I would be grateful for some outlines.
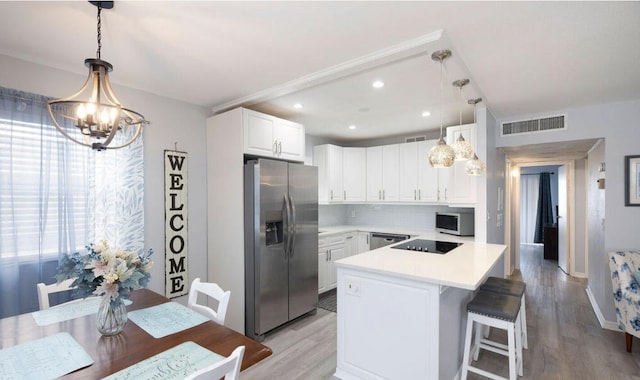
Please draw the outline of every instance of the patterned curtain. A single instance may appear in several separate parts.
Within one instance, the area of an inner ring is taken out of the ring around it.
[[[38,310],[36,283],[53,283],[58,259],[64,253],[82,251],[87,243],[107,238],[114,247],[141,252],[144,248],[143,143],[141,135],[131,146],[122,149],[97,152],[68,140],[57,131],[50,121],[46,106],[47,97],[0,87],[0,318]],[[72,124],[64,127],[73,129]]]

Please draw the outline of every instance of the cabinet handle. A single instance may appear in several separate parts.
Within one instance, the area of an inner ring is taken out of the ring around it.
[[[333,190],[330,190],[330,200],[333,200]]]
[[[414,200],[417,200],[417,191],[418,190],[414,189]]]
[[[279,140],[278,145],[278,154],[281,155],[282,151],[281,147],[281,143]]]
[[[382,199],[385,200],[386,198],[385,191],[383,188],[382,193]]]
[[[447,198],[447,188],[445,188],[445,196],[444,197],[446,202]]]
[[[328,261],[331,261],[331,250],[328,250]]]
[[[378,196],[379,194],[378,199],[381,200],[382,199],[381,192],[381,190],[379,190],[378,194],[379,192]]]
[[[346,200],[346,190],[343,190],[343,200]]]
[[[369,242],[369,236],[367,233],[366,237],[367,245],[371,244]]]
[[[421,200],[421,189],[418,189],[418,200]]]
[[[354,237],[352,236],[348,236],[346,237],[347,241],[348,239],[352,239]]]
[[[274,141],[273,144],[272,151],[274,155],[277,154],[277,141]]]

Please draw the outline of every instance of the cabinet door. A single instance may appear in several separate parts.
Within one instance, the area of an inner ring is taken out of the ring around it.
[[[244,148],[244,153],[252,155],[273,157],[277,148],[274,135],[275,125],[275,118],[271,116],[248,110],[243,110]]]
[[[324,292],[328,290],[328,253],[326,248],[320,250],[318,256],[318,293]]]
[[[366,148],[342,148],[342,159],[343,169],[342,173],[343,179],[343,197],[345,201],[366,201]]]
[[[444,204],[448,204],[450,195],[449,192],[449,184],[450,168],[436,168],[437,174],[438,179],[437,181],[438,185],[437,202]]]
[[[372,201],[376,202],[382,200],[382,147],[370,147],[366,149],[366,197],[367,201]]]
[[[418,170],[419,166],[418,147],[418,142],[412,142],[410,143],[400,144],[399,149],[399,201],[415,202],[419,200],[418,195],[418,182],[419,174]]]
[[[418,201],[433,203],[438,202],[438,172],[442,170],[449,170],[433,168],[430,164],[428,158],[429,153],[432,147],[436,145],[438,140],[429,140],[427,141],[422,141],[417,143],[417,152],[418,196]]]
[[[304,127],[300,124],[281,119],[277,119],[276,126],[275,141],[277,145],[277,152],[276,156],[283,159],[297,161],[304,161],[305,149],[305,132]]]
[[[358,248],[357,253],[361,253],[366,252],[370,250],[369,233],[370,232],[358,232]]]
[[[463,161],[456,161],[450,169],[449,182],[449,191],[447,203],[451,204],[463,204],[467,205],[476,203],[476,185],[477,177],[466,174],[465,168],[467,160]],[[475,124],[469,124],[460,126],[447,128],[447,136],[448,144],[452,143],[461,135],[470,143],[475,146],[476,134]]]
[[[343,200],[342,155],[342,148],[334,145],[327,144],[314,146],[314,165],[318,167],[318,197],[319,202],[324,203],[339,202]]]
[[[383,201],[399,201],[399,144],[395,144],[393,145],[387,145],[382,147],[383,154],[382,155],[383,159],[382,164],[383,186]]]
[[[345,257],[345,248],[344,244],[342,245],[329,247],[329,253],[330,257],[328,271],[328,289],[332,289],[336,287],[337,283],[337,272],[335,264],[335,261],[339,260]]]
[[[351,232],[345,234],[345,257],[349,257],[354,255],[358,253],[358,245],[357,232]]]

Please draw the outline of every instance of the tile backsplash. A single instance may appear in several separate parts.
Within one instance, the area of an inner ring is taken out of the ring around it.
[[[435,212],[454,212],[459,209],[443,206],[421,205],[395,205],[365,204],[355,205],[319,205],[319,226],[323,227],[337,225],[361,225],[387,227],[404,227],[420,229],[435,229]]]

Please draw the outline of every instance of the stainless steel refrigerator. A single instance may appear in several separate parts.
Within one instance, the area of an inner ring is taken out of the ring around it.
[[[307,313],[315,313],[318,302],[318,176],[317,167],[265,159],[247,161],[245,168],[245,303],[246,310],[245,334],[254,339],[261,341],[266,333],[283,324]]]

